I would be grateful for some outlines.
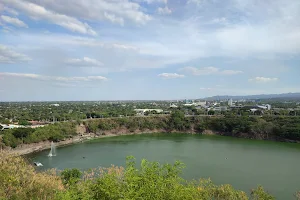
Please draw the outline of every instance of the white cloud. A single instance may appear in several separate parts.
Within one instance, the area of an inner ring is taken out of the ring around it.
[[[10,14],[16,16],[20,14],[15,10],[11,8],[7,7],[3,7],[5,8],[3,10]],[[0,10],[1,12],[1,8]]]
[[[212,88],[202,88],[204,87],[200,88],[200,90],[208,90],[209,91],[214,89]]]
[[[34,34],[36,35],[29,34],[31,35],[25,35],[26,39],[30,40],[34,40],[36,38],[43,41],[51,44],[51,43],[55,42],[60,45],[60,44],[69,45],[76,45],[84,47],[86,46],[89,47],[102,47],[106,49],[115,49],[127,51],[137,51],[140,49],[136,46],[124,43],[108,42],[99,41],[99,40],[93,38],[85,37],[81,37],[69,35],[63,35],[59,34],[57,35],[53,34],[49,35],[42,35]]]
[[[167,4],[168,0],[135,0],[138,2],[147,2],[148,4],[157,3],[162,3]]]
[[[150,20],[151,20],[151,16],[143,12],[143,10],[139,4],[135,2],[128,0],[94,0],[76,1],[76,3],[72,0],[63,0],[65,1],[57,0],[46,1],[34,0],[26,0],[46,8],[56,13],[59,13],[63,15],[71,16],[75,18],[80,18],[86,20],[97,22],[101,20],[109,21],[113,23],[125,24],[125,22],[131,22],[139,24],[144,24]],[[12,0],[5,0],[10,1]]]
[[[164,8],[160,7],[157,9],[157,12],[162,15],[167,15],[172,13],[172,10],[170,9],[166,6]]]
[[[204,67],[199,69],[194,67],[185,67],[181,69],[179,69],[187,73],[189,73],[193,75],[207,75],[214,74],[219,72],[219,69],[215,67]]]
[[[197,6],[202,5],[200,4],[204,1],[202,0],[188,0],[187,3],[188,4],[196,4]]]
[[[179,70],[193,75],[199,76],[200,75],[210,75],[214,74],[227,75],[234,75],[238,74],[243,73],[242,71],[230,70],[220,70],[219,68],[213,67],[205,67],[201,68],[189,67],[184,67]]]
[[[3,23],[11,24],[15,26],[20,27],[28,28],[28,25],[26,24],[22,21],[17,18],[11,17],[5,15],[1,15],[1,21],[5,22]]]
[[[207,23],[212,24],[223,24],[227,23],[227,19],[225,17],[221,17],[219,18],[215,18],[213,19],[209,22]]]
[[[80,59],[74,58],[66,60],[66,63],[73,66],[81,66],[94,67],[98,67],[103,66],[103,63],[95,59],[94,59],[87,57],[83,57],[83,59]]]
[[[2,0],[6,3],[13,7],[26,13],[27,15],[36,20],[45,20],[51,23],[58,25],[71,31],[94,36],[98,34],[86,23],[80,21],[75,18],[48,10],[45,8],[39,5],[32,3],[26,2],[22,0]]]
[[[243,73],[243,71],[235,70],[224,70],[220,72],[221,74],[226,75],[234,75]]]
[[[68,83],[88,82],[95,81],[104,81],[109,80],[105,77],[101,76],[95,76],[77,77],[70,77],[52,76],[48,76],[36,74],[15,73],[14,73],[0,72],[0,75],[4,77],[10,77],[23,78],[35,80],[44,81]]]
[[[278,78],[274,78],[262,77],[256,77],[248,80],[251,82],[262,83],[275,82],[279,80]]]
[[[124,25],[124,19],[116,16],[115,14],[111,14],[106,12],[104,12],[104,17],[113,23],[118,23],[122,25]]]
[[[14,63],[27,61],[32,60],[27,56],[23,54],[19,53],[18,53],[12,50],[6,46],[0,44],[0,63]]]
[[[162,73],[157,76],[164,78],[165,79],[183,78],[185,76],[180,74],[174,73]]]

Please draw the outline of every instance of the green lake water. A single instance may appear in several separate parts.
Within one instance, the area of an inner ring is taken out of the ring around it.
[[[294,144],[266,141],[259,141],[218,136],[184,135],[175,135],[157,134],[155,135],[136,135],[105,138],[58,148],[56,157],[47,157],[49,150],[29,155],[29,158],[33,161],[39,161],[44,165],[41,170],[52,168],[56,168],[60,170],[67,168],[78,168],[84,170],[99,167],[109,167],[111,164],[120,166],[124,166],[126,156],[132,155],[139,161],[144,158],[153,161],[158,161],[164,163],[172,163],[178,159],[187,165],[183,172],[184,178],[188,179],[211,178],[215,184],[231,184],[237,189],[243,190],[249,193],[252,188],[261,185],[278,199],[286,200],[294,198],[293,194],[300,189],[300,144]]]

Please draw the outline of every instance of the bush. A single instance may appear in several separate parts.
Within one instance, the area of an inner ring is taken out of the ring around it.
[[[3,141],[6,146],[9,146],[13,148],[17,147],[20,143],[21,145],[21,141],[14,136],[12,132],[12,130],[6,130],[5,132],[4,130]]]
[[[193,199],[209,200],[213,199],[220,200],[245,200],[249,199],[244,191],[235,190],[231,185],[224,185],[218,186],[213,184],[211,180],[203,179],[196,181],[188,182],[180,177],[184,164],[178,161],[173,164],[161,164],[157,162],[150,162],[146,160],[141,161],[140,167],[136,167],[136,163],[134,158],[131,156],[127,158],[125,169],[116,167],[112,167],[107,169],[101,169],[97,174],[97,171],[92,171],[84,176],[85,178],[74,187],[66,192],[60,194],[60,199],[99,199],[108,200],[131,199],[159,200],[163,199],[178,200],[195,200]],[[274,199],[260,187],[257,189],[252,191],[252,198],[254,199],[269,200]]]
[[[80,180],[82,173],[82,172],[77,169],[66,169],[61,172],[61,178],[64,184],[67,185],[72,185],[76,183]]]
[[[131,156],[126,159],[126,168],[119,167],[101,168],[98,170],[91,170],[83,174],[77,169],[67,169],[62,172],[60,178],[54,171],[42,172],[36,172],[33,166],[29,164],[21,157],[2,153],[0,156],[0,199],[45,199],[68,200],[91,200],[95,199],[108,200],[131,199],[156,200],[161,200],[165,199],[174,200],[209,200],[213,199],[218,200],[245,200],[249,199],[262,200],[273,200],[274,198],[260,187],[252,191],[250,198],[243,191],[235,190],[231,185],[214,185],[211,180],[201,179],[198,181],[187,181],[180,177],[184,164],[178,161],[173,164],[161,164],[157,162],[150,162],[146,160],[142,160],[139,167],[137,167],[134,157]]]
[[[14,148],[18,145],[24,143],[32,143],[49,140],[57,142],[63,139],[76,134],[75,128],[75,124],[69,123],[59,123],[57,124],[49,125],[47,126],[34,129],[30,128],[19,128],[8,130],[3,131],[3,140],[6,145]]]
[[[34,167],[26,162],[23,158],[15,155],[10,155],[5,152],[1,152],[0,157],[0,181],[1,185],[0,190],[0,199],[18,199],[22,200],[31,199],[52,199],[56,198],[56,194],[63,191],[64,189],[63,185],[59,177],[55,175],[55,171],[44,172],[40,173],[36,173]]]

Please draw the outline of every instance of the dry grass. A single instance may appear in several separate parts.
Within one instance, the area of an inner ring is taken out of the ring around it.
[[[124,172],[125,169],[123,167],[119,167],[117,166],[111,165],[111,167],[107,168],[103,168],[103,167],[91,169],[87,171],[86,170],[83,174],[82,180],[85,181],[89,180],[93,180],[97,177],[102,177],[108,174],[108,175],[113,174],[120,178],[120,180],[123,176]]]
[[[0,199],[4,198],[5,199],[53,199],[58,191],[64,191],[64,187],[60,179],[56,174],[55,170],[50,171],[41,173],[37,173],[32,165],[28,164],[25,159],[19,156],[13,155],[7,153],[2,151],[0,154],[0,182],[2,185],[0,188]]]

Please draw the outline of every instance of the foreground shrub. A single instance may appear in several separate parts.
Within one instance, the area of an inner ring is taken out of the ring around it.
[[[125,169],[117,167],[113,167],[106,169],[93,170],[83,176],[83,179],[66,192],[59,193],[59,199],[69,200],[74,199],[93,199],[110,200],[129,199],[158,200],[166,199],[179,200],[195,200],[193,199],[209,200],[213,199],[218,200],[246,200],[251,199],[270,200],[274,198],[267,193],[260,187],[252,192],[253,195],[249,198],[244,191],[235,190],[231,185],[224,185],[218,186],[213,184],[210,180],[202,179],[199,181],[195,181],[189,182],[180,177],[182,170],[184,167],[183,163],[177,161],[174,165],[166,164],[161,164],[157,162],[150,162],[142,159],[140,167],[136,167],[135,159],[128,156]]]
[[[0,199],[19,199],[17,200],[26,199],[53,199],[59,191],[63,191],[64,187],[59,177],[55,175],[55,171],[51,171],[40,173],[36,173],[34,167],[30,165],[22,158],[14,155],[10,155],[5,152],[1,152],[0,155]]]
[[[64,184],[67,185],[71,185],[75,184],[79,181],[82,174],[82,172],[80,170],[76,169],[66,169],[61,172],[61,178]]]
[[[134,157],[127,157],[126,168],[113,166],[109,168],[102,168],[95,170],[90,170],[82,174],[78,169],[68,169],[63,171],[60,176],[56,175],[55,171],[51,171],[40,173],[36,172],[33,166],[27,163],[23,158],[5,153],[1,153],[0,157],[1,161],[0,170],[0,199],[16,199],[20,200],[33,199],[81,200],[91,200],[95,199],[107,200],[134,199],[153,200],[193,200],[197,199],[202,200],[246,200],[251,199],[260,200],[272,200],[275,198],[264,191],[262,187],[253,190],[250,198],[243,191],[235,190],[231,185],[214,185],[210,180],[204,179],[197,181],[187,181],[180,177],[184,164],[180,162],[175,162],[175,164],[161,164],[157,162],[150,162],[146,160],[142,160],[140,166],[137,167]]]

